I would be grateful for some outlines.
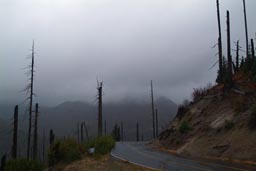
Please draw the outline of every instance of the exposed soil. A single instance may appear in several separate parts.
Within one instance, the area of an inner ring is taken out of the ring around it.
[[[195,102],[193,102],[184,108],[180,110],[174,120],[170,124],[168,128],[161,133],[157,141],[153,142],[156,146],[170,150],[174,150],[179,154],[187,156],[202,157],[213,157],[230,159],[247,160],[256,162],[256,129],[251,127],[251,117],[256,101],[256,93],[254,84],[247,83],[240,80],[240,81],[235,84],[234,89],[227,92],[223,93],[223,85],[216,86],[207,91],[207,94],[201,97]],[[188,122],[189,129],[185,133],[181,133],[180,128],[183,122]]]
[[[108,155],[106,155],[106,156],[98,158],[88,157],[83,158],[82,160],[76,161],[70,164],[60,164],[56,165],[52,171],[100,171],[98,170],[103,171],[152,171],[152,170],[144,168],[131,164],[127,162],[117,160],[112,158]]]

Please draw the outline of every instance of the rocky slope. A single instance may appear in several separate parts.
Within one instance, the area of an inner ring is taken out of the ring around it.
[[[180,107],[176,116],[165,131],[162,132],[155,144],[166,149],[174,150],[179,154],[187,156],[199,157],[206,158],[204,157],[230,159],[247,160],[256,162],[256,106],[256,100],[255,85],[244,82],[237,82],[235,84],[233,89],[227,92],[223,93],[223,86],[221,85],[216,86],[206,91],[193,102],[192,102],[186,106]]]

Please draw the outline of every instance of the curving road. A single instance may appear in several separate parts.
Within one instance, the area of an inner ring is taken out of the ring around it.
[[[116,158],[127,161],[134,164],[149,168],[154,170],[171,171],[256,171],[256,167],[250,166],[243,166],[235,164],[214,163],[207,161],[208,162],[202,161],[198,161],[184,158],[164,152],[155,150],[147,146],[145,142],[117,142],[115,149],[112,150],[111,155]]]

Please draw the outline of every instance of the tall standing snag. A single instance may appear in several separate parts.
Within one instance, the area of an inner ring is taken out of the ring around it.
[[[43,130],[43,138],[42,142],[43,140],[42,145],[42,160],[44,165],[45,161],[45,130]]]
[[[38,111],[39,107],[37,102],[36,105],[35,117],[34,124],[34,135],[33,139],[34,137],[33,141],[34,139],[33,144],[33,159],[36,160],[38,147],[38,119],[39,109]]]
[[[232,63],[231,48],[231,44],[230,29],[230,15],[228,10],[227,12],[227,49],[228,65],[228,88],[231,88],[232,86]]]
[[[245,30],[246,42],[246,54],[248,58],[249,56],[249,47],[248,32],[247,21],[246,6],[245,0],[243,0],[243,4],[244,14]]]
[[[52,128],[50,131],[50,144],[51,146],[54,142],[54,136],[55,138]]]
[[[85,124],[81,123],[81,131],[80,129],[81,137],[81,142],[82,144],[84,140],[83,135],[83,125]]]
[[[32,118],[32,112],[33,98],[34,94],[33,90],[34,76],[34,53],[35,55],[34,48],[34,42],[33,40],[32,49],[32,54],[31,58],[32,56],[31,67],[30,65],[31,69],[29,72],[30,76],[30,84],[27,86],[26,91],[30,93],[29,100],[29,124],[28,133],[27,150],[27,159],[31,158],[30,157],[30,151],[31,145],[30,147],[31,138],[31,134]]]
[[[218,82],[221,83],[223,82],[223,68],[222,53],[222,39],[221,28],[220,13],[219,4],[219,0],[216,0],[217,9],[217,13],[218,27],[219,35],[218,39],[218,43],[219,59],[219,78]]]
[[[17,139],[18,123],[18,105],[16,105],[14,111],[14,124],[13,135],[12,150],[12,158],[15,159],[16,159],[17,155]]]
[[[107,127],[106,129],[107,125],[106,121],[105,119],[104,126],[104,133],[105,137],[107,133]]]
[[[254,41],[255,40],[251,39],[251,51],[253,62],[255,62],[255,52],[254,45]]]
[[[120,140],[123,141],[124,141],[124,132],[123,125],[123,121],[121,121],[121,133]]]
[[[85,122],[84,121],[84,126],[87,139],[88,142],[89,140],[89,136],[87,126]]]
[[[152,115],[152,120],[153,134],[153,139],[155,139],[155,121],[154,106],[154,102],[153,87],[153,82],[151,79],[151,101]]]
[[[156,126],[156,137],[158,137],[158,110],[156,108],[155,112]]]
[[[97,85],[98,95],[98,137],[102,136],[102,82],[98,83],[100,82],[96,83],[99,85]]]
[[[240,48],[239,43],[239,39],[236,43],[236,72],[238,72],[239,68],[239,52]]]

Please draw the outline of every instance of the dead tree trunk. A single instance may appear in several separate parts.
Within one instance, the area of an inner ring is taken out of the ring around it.
[[[158,110],[156,108],[155,112],[156,124],[156,137],[158,137]]]
[[[136,140],[139,141],[139,123],[137,121],[136,130]]]
[[[218,43],[219,59],[219,83],[222,83],[223,81],[223,66],[222,55],[223,57],[222,52],[222,39],[221,28],[220,13],[219,4],[219,0],[216,0],[217,8],[217,14],[218,26],[219,34]]]
[[[34,135],[33,150],[33,159],[36,160],[37,154],[38,140],[38,112],[39,114],[38,109],[38,103],[36,103],[35,119],[34,124]]]
[[[255,52],[254,45],[254,41],[255,40],[251,39],[251,51],[253,62],[255,62]]]
[[[151,79],[151,101],[152,115],[152,121],[153,135],[153,139],[155,139],[155,121],[154,106],[154,102],[153,87],[153,82]]]
[[[83,123],[81,123],[81,131],[80,129],[81,137],[81,144],[84,140],[83,135]]]
[[[80,140],[80,126],[78,121],[77,126],[77,141],[79,144]]]
[[[121,120],[121,141],[124,141],[124,135],[123,122]]]
[[[107,124],[105,119],[104,126],[104,133],[106,137],[107,133],[107,128],[106,130],[107,125],[105,124]]]
[[[248,58],[249,56],[249,47],[248,32],[247,21],[246,6],[245,0],[243,0],[243,4],[244,14],[245,30],[246,42],[246,54]]]
[[[236,72],[238,72],[239,68],[239,48],[240,50],[239,43],[239,39],[236,44]]]
[[[101,82],[99,83],[98,84],[97,88],[98,92],[98,137],[102,136],[102,82]]]
[[[34,50],[34,42],[33,40],[32,51],[32,57],[30,75],[31,73],[30,81],[30,85],[29,83],[27,91],[30,91],[29,102],[29,123],[28,134],[27,151],[27,159],[31,158],[30,157],[30,152],[31,144],[30,146],[31,138],[31,134],[32,118],[32,113],[33,97],[34,94],[33,91],[34,73],[34,53],[35,55]]]
[[[0,171],[4,171],[4,170],[6,163],[7,154],[6,153],[2,156],[1,160],[1,164]]]
[[[231,88],[232,86],[232,63],[231,48],[231,44],[230,29],[230,15],[228,10],[227,12],[227,49],[228,65],[228,88]]]
[[[50,131],[50,144],[51,146],[54,142],[54,134],[52,128]]]
[[[43,139],[42,152],[42,159],[44,165],[45,162],[45,130],[43,130]]]
[[[17,155],[17,142],[18,126],[18,105],[16,105],[14,111],[14,122],[13,135],[12,150],[12,158],[15,159],[16,159]]]
[[[85,122],[84,121],[84,126],[87,139],[88,142],[89,140],[89,138],[87,126]]]

